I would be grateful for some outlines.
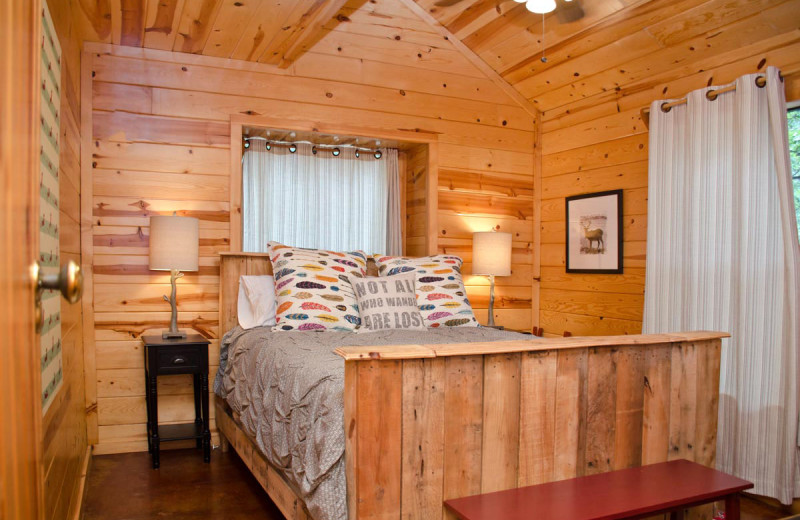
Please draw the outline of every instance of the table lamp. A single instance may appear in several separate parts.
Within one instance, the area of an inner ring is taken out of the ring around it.
[[[474,232],[473,237],[473,257],[472,274],[488,276],[490,283],[490,294],[488,314],[488,327],[495,327],[493,311],[494,299],[494,276],[510,276],[511,269],[512,235],[508,233],[490,231],[488,232]]]
[[[182,271],[198,271],[199,228],[198,219],[173,215],[171,216],[150,216],[150,235],[149,270],[167,270],[171,272],[171,297],[164,296],[164,300],[168,301],[171,305],[171,316],[170,329],[162,333],[162,338],[186,338],[186,332],[177,329],[176,280],[184,275]]]

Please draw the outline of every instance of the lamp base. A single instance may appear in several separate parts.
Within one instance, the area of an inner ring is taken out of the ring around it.
[[[187,332],[180,330],[175,331],[164,331],[162,334],[162,339],[187,339]]]
[[[184,331],[178,330],[176,294],[176,280],[184,275],[182,273],[174,268],[171,272],[171,296],[168,298],[164,295],[164,299],[170,303],[171,309],[171,317],[169,329],[162,333],[162,339],[186,339],[188,334]]]

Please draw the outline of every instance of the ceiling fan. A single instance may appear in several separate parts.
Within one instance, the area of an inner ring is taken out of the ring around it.
[[[556,10],[556,14],[560,23],[569,23],[580,19],[584,16],[584,12],[582,8],[579,0],[561,0],[557,9],[556,0],[514,0],[519,3],[526,3],[526,8],[533,13],[542,14],[548,13]],[[448,7],[453,6],[464,0],[437,0],[434,5],[438,7]]]

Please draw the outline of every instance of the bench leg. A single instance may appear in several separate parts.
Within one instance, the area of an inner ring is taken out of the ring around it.
[[[725,497],[725,516],[726,520],[740,520],[740,505],[738,492]]]
[[[670,520],[684,520],[684,509],[674,511],[670,512]]]

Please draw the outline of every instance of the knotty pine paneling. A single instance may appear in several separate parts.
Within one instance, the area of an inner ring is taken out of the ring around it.
[[[755,73],[772,64],[783,71],[788,100],[800,98],[800,34],[796,33],[800,1],[780,1],[738,2],[728,5],[718,1],[685,0],[680,2],[652,2],[632,9],[626,19],[614,17],[590,30],[597,41],[572,41],[550,53],[547,64],[531,65],[537,73],[523,77],[518,70],[507,77],[542,109],[543,128],[542,189],[540,325],[548,335],[627,334],[641,332],[646,262],[648,133],[639,111],[655,99],[676,98],[702,86],[727,84],[743,74]],[[564,269],[564,196],[614,189],[624,189],[624,273],[620,275],[565,274]]]
[[[212,359],[218,356],[220,329],[218,322],[219,252],[229,250],[230,192],[230,115],[250,114],[387,131],[413,130],[438,134],[438,169],[438,231],[429,238],[424,210],[431,191],[425,192],[424,149],[406,151],[407,252],[422,255],[428,242],[441,252],[464,257],[467,289],[480,320],[485,321],[489,287],[486,278],[471,276],[471,232],[493,229],[514,233],[513,275],[498,279],[495,309],[497,323],[517,329],[531,328],[531,280],[533,221],[533,119],[438,36],[440,46],[429,56],[418,58],[418,43],[393,38],[394,28],[359,14],[359,27],[335,28],[289,69],[158,50],[87,44],[92,73],[91,154],[92,201],[90,214],[93,270],[94,373],[89,376],[96,387],[97,427],[88,433],[98,440],[97,452],[145,450],[143,397],[136,373],[142,370],[140,336],[168,326],[168,306],[160,298],[168,282],[163,274],[147,271],[149,215],[178,213],[200,218],[200,273],[188,273],[179,283],[180,327],[192,328],[212,339]],[[160,420],[173,423],[191,410],[181,381],[175,383],[178,394],[161,396]],[[391,23],[409,23],[417,40],[436,35],[400,4],[390,7],[403,15]],[[230,48],[231,43],[223,38],[218,42]]]
[[[400,151],[402,159],[405,183],[404,248],[403,254],[410,256],[423,256],[427,255],[428,239],[427,235],[428,229],[428,215],[426,209],[429,202],[429,195],[428,184],[430,172],[428,166],[428,150],[426,145],[414,147],[408,150]]]
[[[84,397],[84,339],[81,303],[71,304],[61,300],[63,384],[43,419],[43,431],[45,519],[64,519],[74,511],[80,499],[81,474],[87,449],[86,415]],[[80,75],[81,63],[80,38],[73,20],[74,12],[68,2],[48,2],[62,51],[61,81],[59,181],[60,199],[60,253],[62,265],[71,260],[81,265],[80,229],[81,165],[81,104]]]

